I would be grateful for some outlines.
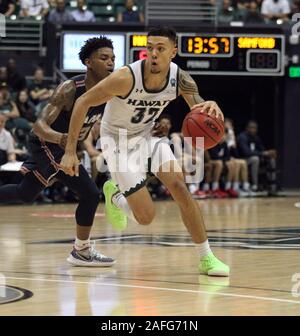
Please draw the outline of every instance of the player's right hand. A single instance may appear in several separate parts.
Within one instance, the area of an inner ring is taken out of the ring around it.
[[[221,119],[223,122],[224,120],[224,116],[221,110],[218,105],[215,101],[204,101],[193,106],[191,109],[192,110],[196,108],[200,108],[202,109],[204,113],[206,113],[211,116]]]
[[[79,161],[77,156],[76,153],[65,153],[60,163],[60,167],[64,172],[66,174],[72,176],[79,176],[79,167],[80,161]]]

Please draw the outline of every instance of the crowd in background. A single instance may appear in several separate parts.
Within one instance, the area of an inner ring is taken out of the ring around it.
[[[227,118],[225,120],[225,133],[221,142],[216,146],[210,149],[204,151],[204,157],[200,158],[199,165],[203,163],[204,176],[203,181],[199,183],[188,183],[189,190],[193,194],[194,198],[206,199],[207,198],[222,198],[255,197],[261,195],[275,196],[278,190],[277,169],[276,164],[277,152],[273,149],[266,149],[261,139],[258,134],[258,125],[256,121],[250,120],[243,131],[236,136],[233,121]],[[174,132],[169,134],[170,144],[174,151],[176,157],[181,164],[185,174],[189,175],[194,172],[193,166],[198,165],[197,161],[196,152],[193,148],[187,150],[188,142],[184,141],[182,133]],[[157,180],[153,183],[150,179],[150,188],[155,197],[168,197],[169,193]],[[160,123],[170,130],[172,126],[172,119],[167,115],[162,115],[159,120]],[[185,146],[185,150],[181,149]]]
[[[117,1],[113,0],[109,1],[85,0],[70,1],[64,0],[0,0],[0,12],[9,18],[13,15],[22,18],[46,19],[56,25],[73,22],[91,22],[107,20],[109,22],[144,22],[143,5],[141,1],[136,3],[132,0]],[[217,10],[217,22],[227,24],[233,21],[242,21],[246,23],[257,23],[270,22],[274,21],[278,23],[290,20],[293,14],[300,12],[300,0],[210,0],[211,5],[215,6]]]
[[[97,0],[92,0],[88,1],[84,0],[71,1],[63,0],[0,0],[0,13],[1,13],[8,17],[14,15],[20,18],[44,19],[56,25],[60,25],[64,23],[77,22],[95,22],[97,17],[101,20],[101,14],[104,18],[108,15],[108,21],[129,22],[144,22],[144,17],[143,12],[138,9],[133,0],[118,1],[117,3],[106,1],[100,1],[97,8]]]
[[[209,0],[217,6],[218,18],[218,22],[226,24],[235,21],[241,21],[246,23],[255,24],[273,22],[282,23],[290,20],[293,14],[300,12],[300,0]]]

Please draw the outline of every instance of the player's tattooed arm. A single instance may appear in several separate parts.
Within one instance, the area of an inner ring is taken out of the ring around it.
[[[204,100],[199,94],[198,87],[194,80],[187,72],[180,69],[179,70],[179,76],[178,80],[179,94],[183,96],[190,108],[197,104],[204,102]]]
[[[51,126],[56,119],[63,110],[68,111],[72,109],[75,94],[76,90],[75,84],[72,80],[67,80],[58,86],[51,97],[47,105],[43,109],[40,114],[37,120],[33,126],[33,130],[36,135],[44,140],[48,142],[59,144],[63,148],[65,147],[67,138],[67,134],[60,133],[52,129]]]
[[[214,115],[221,119],[225,119],[224,118],[223,114],[219,107],[215,101],[205,101],[199,94],[198,87],[193,78],[185,71],[179,69],[179,78],[178,80],[179,94],[182,95],[185,100],[191,109],[199,107],[205,112],[211,115]]]

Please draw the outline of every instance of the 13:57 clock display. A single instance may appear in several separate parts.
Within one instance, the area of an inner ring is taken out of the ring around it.
[[[198,57],[205,56],[205,57],[209,56],[220,57],[231,57],[233,48],[232,45],[232,39],[227,36],[214,36],[210,35],[196,36],[189,36],[185,35],[181,37],[179,48],[179,54],[183,56],[193,56]]]

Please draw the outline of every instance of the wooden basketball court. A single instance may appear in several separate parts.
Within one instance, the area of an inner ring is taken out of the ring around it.
[[[199,201],[204,213],[210,241],[216,255],[231,266],[232,273],[229,279],[200,276],[197,271],[198,257],[180,217],[174,201],[156,202],[157,213],[155,222],[145,228],[130,222],[128,229],[121,234],[112,230],[105,220],[103,203],[99,206],[93,232],[97,248],[103,253],[118,258],[117,264],[111,268],[77,268],[69,266],[66,259],[71,249],[75,231],[73,216],[76,205],[18,206],[0,206],[0,303],[0,315],[274,315],[300,315],[300,209],[294,206],[298,198],[287,197],[228,200],[211,200]]]

